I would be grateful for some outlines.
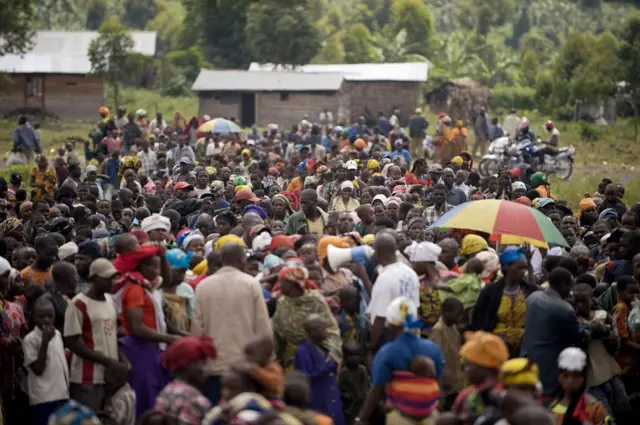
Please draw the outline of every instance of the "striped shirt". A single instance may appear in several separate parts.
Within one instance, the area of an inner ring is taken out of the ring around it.
[[[114,303],[110,296],[106,295],[106,301],[94,300],[82,293],[75,296],[68,305],[65,315],[64,333],[65,337],[80,335],[82,343],[88,348],[114,360],[118,360],[117,329],[117,315]],[[70,370],[70,383],[85,384],[104,384],[104,366],[90,361],[73,353]]]

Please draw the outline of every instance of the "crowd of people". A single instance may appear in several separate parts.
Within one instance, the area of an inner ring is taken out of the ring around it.
[[[363,118],[352,124],[314,124],[306,116],[289,131],[271,123],[263,132],[256,127],[243,134],[200,133],[199,127],[211,117],[186,119],[178,112],[168,124],[159,112],[150,123],[142,109],[130,114],[120,107],[114,116],[103,106],[97,125],[82,148],[69,141],[52,159],[39,154],[28,179],[16,173],[0,181],[0,379],[2,394],[1,424],[18,424],[323,425],[536,424],[577,425],[632,424],[638,413],[640,342],[640,203],[628,205],[623,186],[606,178],[576,206],[556,198],[546,176],[526,165],[497,176],[481,177],[474,167],[474,155],[462,148],[470,134],[459,129],[454,156],[429,158],[423,142],[431,131],[418,109],[405,130],[399,110],[388,119],[382,112],[371,129]],[[438,226],[438,220],[461,204],[488,199],[518,203],[544,214],[565,238],[567,245],[498,245],[493,235]],[[452,118],[442,115],[431,137],[440,141]],[[481,147],[488,136],[482,133],[475,141]]]

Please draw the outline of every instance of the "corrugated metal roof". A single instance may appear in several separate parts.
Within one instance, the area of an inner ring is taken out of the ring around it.
[[[427,62],[409,62],[411,63],[359,64],[341,64],[319,65],[304,65],[293,69],[298,72],[325,73],[341,73],[347,81],[387,81],[410,82],[426,82],[428,75],[428,71],[430,64]],[[272,64],[266,64],[252,63],[249,68],[250,71],[272,71],[276,69],[282,69],[282,67],[277,67]]]
[[[208,70],[202,69],[192,87],[192,91],[313,91],[336,91],[340,89],[344,78],[341,74],[318,73],[305,73],[281,71],[268,72],[264,71],[251,72],[242,70]]]
[[[29,52],[22,55],[11,54],[0,57],[0,72],[17,73],[50,73],[73,74],[85,74],[90,72],[91,66],[87,53],[91,42],[99,36],[97,32],[80,31],[76,32],[50,31],[37,31],[33,40],[33,47]],[[156,32],[137,31],[130,33],[135,43],[132,51],[153,57],[156,49]]]

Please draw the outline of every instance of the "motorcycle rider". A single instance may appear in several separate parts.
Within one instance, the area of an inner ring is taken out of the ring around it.
[[[533,143],[537,142],[536,141],[536,136],[534,132],[530,128],[530,124],[529,120],[525,117],[523,117],[520,123],[517,139],[515,140],[520,141],[528,139]]]
[[[559,144],[559,139],[560,133],[558,129],[554,127],[554,123],[550,120],[545,123],[545,128],[547,131],[549,136],[549,140],[541,142],[546,146],[536,152],[540,164],[544,164],[544,155],[551,155],[555,156],[558,152]]]

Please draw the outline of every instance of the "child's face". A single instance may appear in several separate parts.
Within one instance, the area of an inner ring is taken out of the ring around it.
[[[48,305],[46,306],[38,306],[34,311],[33,319],[35,324],[41,329],[47,327],[52,326],[54,322],[55,318],[55,313],[54,309],[52,305]]]
[[[584,383],[585,378],[580,373],[565,371],[560,371],[558,380],[560,385],[564,392],[568,394],[572,394],[578,392],[582,387]]]
[[[246,273],[247,273],[255,277],[256,276],[260,273],[260,263],[257,261],[249,261],[247,264],[246,269]]]
[[[582,317],[589,317],[593,302],[593,298],[589,294],[583,293],[574,293],[573,298],[574,302],[574,306],[577,314]]]
[[[316,263],[317,259],[317,249],[315,244],[309,244],[304,245],[300,248],[298,253],[300,257],[303,261],[305,265],[312,265]]]
[[[456,325],[462,322],[463,316],[464,313],[462,309],[454,308],[447,310],[443,310],[442,314],[443,316],[444,322],[451,326],[452,325]]]
[[[323,320],[319,320],[309,325],[307,333],[308,333],[308,336],[313,342],[320,343],[324,341],[329,337],[328,330],[328,324]]]

